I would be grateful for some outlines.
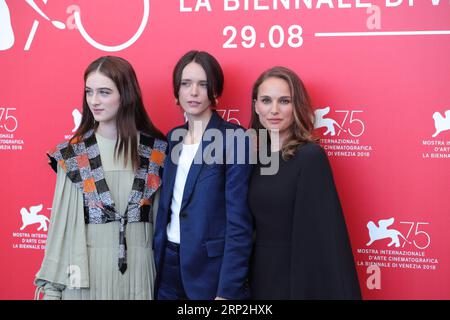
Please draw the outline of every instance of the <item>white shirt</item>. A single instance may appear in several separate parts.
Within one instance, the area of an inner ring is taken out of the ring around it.
[[[180,243],[180,224],[179,217],[181,206],[184,190],[185,185],[190,168],[200,143],[194,144],[184,144],[183,142],[182,150],[179,158],[176,175],[171,206],[171,218],[169,223],[167,227],[167,236],[169,241],[176,243]]]

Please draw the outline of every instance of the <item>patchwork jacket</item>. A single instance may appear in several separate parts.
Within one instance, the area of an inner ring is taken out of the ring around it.
[[[141,132],[138,148],[140,163],[135,175],[132,188],[128,200],[126,212],[122,214],[118,212],[114,203],[108,186],[105,179],[101,161],[99,147],[93,130],[89,130],[81,139],[71,142],[67,141],[56,146],[49,154],[52,167],[56,172],[56,163],[60,165],[70,179],[83,193],[85,223],[101,224],[116,221],[120,221],[119,248],[119,269],[123,274],[127,268],[126,257],[126,224],[134,222],[149,222],[153,221],[152,212],[152,197],[161,185],[161,178],[164,161],[166,155],[167,143]]]

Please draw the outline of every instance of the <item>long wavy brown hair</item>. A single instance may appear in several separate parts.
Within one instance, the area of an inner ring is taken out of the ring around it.
[[[117,127],[117,139],[115,147],[115,157],[117,158],[120,154],[124,154],[125,166],[127,165],[129,156],[130,156],[134,171],[138,168],[139,164],[138,145],[138,131],[143,132],[161,140],[165,140],[165,137],[158,128],[154,126],[147,113],[144,106],[140,87],[138,83],[135,71],[129,62],[122,58],[114,56],[103,56],[92,62],[87,68],[84,73],[84,83],[92,72],[98,72],[109,78],[115,83],[120,95],[120,107],[118,111],[116,119]],[[81,141],[85,133],[92,129],[97,130],[99,123],[95,121],[86,99],[86,94],[83,87],[83,109],[81,122],[70,142],[77,141]]]
[[[257,99],[260,85],[268,78],[278,78],[286,81],[289,86],[292,99],[293,107],[294,122],[291,129],[291,135],[284,143],[281,149],[283,159],[287,160],[292,157],[300,146],[308,142],[317,142],[318,139],[313,136],[314,124],[314,114],[312,110],[310,97],[303,83],[297,74],[288,68],[280,66],[276,66],[263,72],[254,83],[252,91],[252,111],[250,127],[256,130],[265,129],[261,123],[255,108],[255,102]],[[262,141],[257,142],[262,144]]]

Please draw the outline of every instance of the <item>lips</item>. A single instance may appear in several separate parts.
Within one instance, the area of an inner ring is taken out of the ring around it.
[[[104,109],[94,109],[92,110],[94,114],[98,114],[102,112]]]
[[[201,103],[197,101],[187,101],[188,105],[191,107],[198,107]]]
[[[283,120],[279,118],[274,118],[272,119],[267,119],[268,122],[272,124],[277,124],[281,122]]]

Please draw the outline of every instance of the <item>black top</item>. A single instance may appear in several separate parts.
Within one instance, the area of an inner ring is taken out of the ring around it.
[[[361,299],[360,291],[351,248],[341,207],[328,160],[324,150],[317,144],[309,143],[300,147],[294,156],[286,162],[278,152],[279,170],[275,175],[261,175],[261,165],[256,165],[253,171],[249,187],[249,204],[255,221],[256,235],[251,266],[250,281],[253,299]]]

